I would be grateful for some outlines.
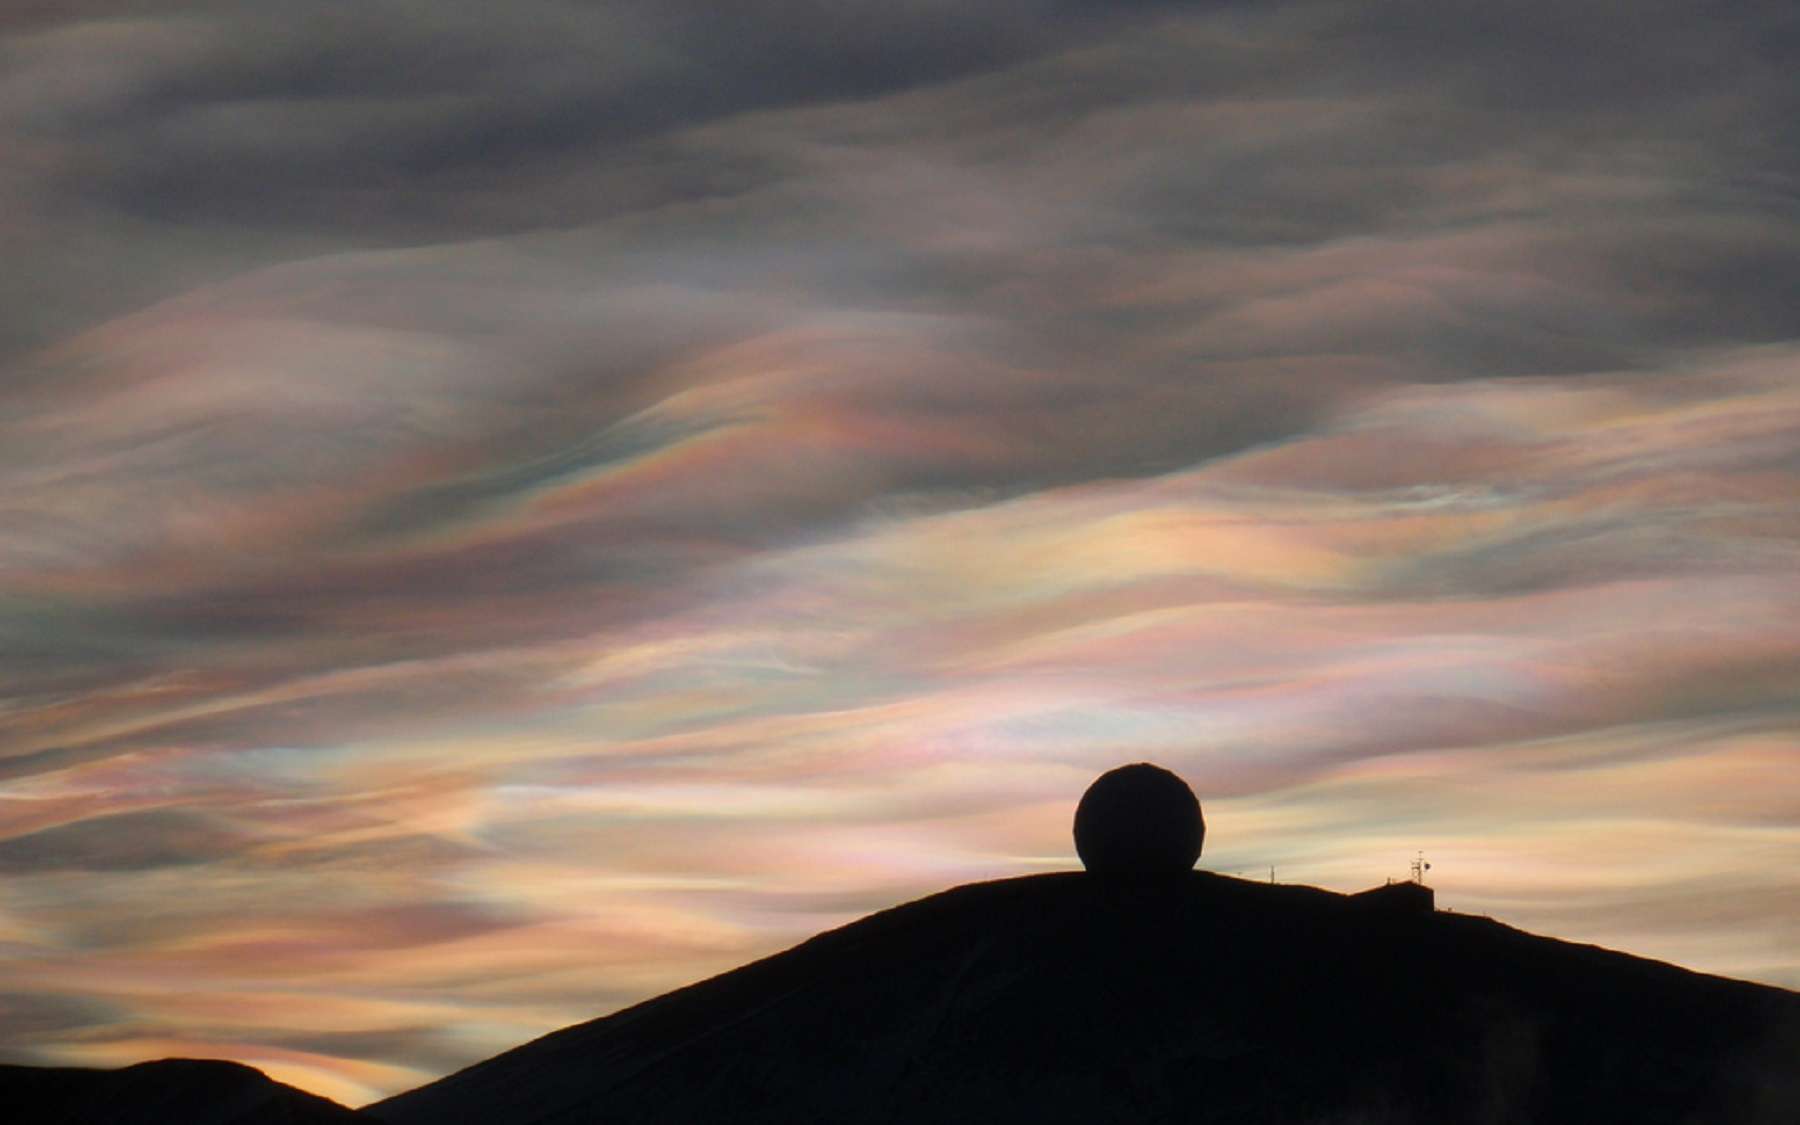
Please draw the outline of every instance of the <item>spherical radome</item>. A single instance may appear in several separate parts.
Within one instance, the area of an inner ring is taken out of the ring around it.
[[[1202,851],[1205,827],[1199,803],[1189,786],[1176,774],[1146,762],[1111,769],[1095,780],[1083,795],[1075,814],[1073,830],[1077,852],[1088,872],[1113,877],[1138,878],[1177,875],[1191,869]]]

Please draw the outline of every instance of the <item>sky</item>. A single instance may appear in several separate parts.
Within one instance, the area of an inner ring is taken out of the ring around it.
[[[1075,867],[1069,816],[1095,774],[1140,759],[1179,771],[1203,802],[1208,870],[1351,891],[1403,876],[1422,851],[1442,907],[1731,976],[1800,988],[1800,55],[1800,13],[1789,3],[1268,2],[512,0],[11,0],[0,14],[0,662],[0,1061],[108,1066],[172,1055],[234,1058],[353,1105],[403,1090],[536,1036],[746,962],[871,911],[965,882]]]

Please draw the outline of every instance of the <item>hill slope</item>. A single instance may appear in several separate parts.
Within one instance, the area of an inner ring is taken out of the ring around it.
[[[873,915],[766,959],[601,1019],[565,1029],[362,1111],[386,1125],[469,1122],[553,1125],[564,1123],[1023,1122],[1624,1122],[1789,1123],[1800,1120],[1800,995],[1526,934],[1484,918],[1430,912],[1302,887],[1264,885],[1197,872],[1158,887],[1119,885],[1071,872],[966,886]]]
[[[350,1125],[358,1119],[349,1109],[327,1099],[276,1082],[254,1068],[223,1060],[166,1059],[113,1069],[0,1066],[0,1117],[17,1125],[332,1125]]]

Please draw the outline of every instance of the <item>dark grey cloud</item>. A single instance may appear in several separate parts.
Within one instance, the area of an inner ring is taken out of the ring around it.
[[[203,815],[168,808],[99,816],[0,840],[0,872],[16,875],[63,871],[137,871],[210,862],[240,849],[246,837]]]
[[[1774,80],[1800,50],[1800,24],[1790,7],[1777,3],[1746,4],[1726,12],[1686,0],[1555,5],[1452,3],[1406,0],[1397,4],[1324,6],[1329,37],[1361,55],[1391,64],[1385,78],[1434,86],[1442,93],[1522,117],[1615,114],[1632,128],[1652,127],[1655,110],[1708,99],[1749,84],[1776,91]]]
[[[375,234],[428,229],[441,195],[488,192],[550,160],[611,160],[622,144],[720,116],[813,101],[869,97],[1005,65],[1119,26],[1138,7],[1028,0],[969,6],[922,0],[891,4],[798,2],[723,6],[696,2],[580,5],[544,0],[508,7],[391,1],[361,5],[306,3],[274,9],[212,4],[102,30],[89,23],[42,31],[10,49],[22,74],[103,69],[137,50],[132,80],[69,85],[62,104],[32,104],[26,119],[73,148],[62,186],[157,220],[345,227]]]
[[[9,1030],[9,1042],[0,1045],[0,1060],[28,1064],[39,1061],[30,1054],[27,1046],[34,1037],[85,1028],[117,1018],[121,1008],[96,998],[44,992],[22,991],[0,992],[0,1024]]]
[[[173,288],[300,252],[558,228],[714,200],[797,239],[789,253],[855,244],[828,229],[832,206],[805,230],[792,228],[804,191],[765,205],[764,194],[812,173],[791,147],[686,140],[696,127],[782,107],[843,105],[961,82],[974,84],[948,119],[1001,163],[1030,164],[1083,121],[1130,106],[1274,107],[1316,121],[1310,130],[1251,111],[1234,137],[1196,121],[1162,121],[1134,138],[1121,117],[1120,173],[1085,208],[1099,228],[1069,234],[1125,250],[1145,245],[1267,246],[1444,226],[1509,209],[1527,218],[1569,211],[1569,200],[1544,197],[1546,184],[1641,177],[1663,200],[1635,204],[1646,234],[1680,215],[1792,215],[1797,154],[1788,125],[1800,109],[1790,75],[1800,33],[1784,5],[1737,6],[1728,17],[1692,4],[1541,10],[1520,5],[1200,4],[1014,0],[995,4],[661,3],[474,5],[391,1],[367,5],[89,4],[55,19],[42,8],[1,29],[0,139],[27,156],[0,178],[0,198],[12,212],[42,217],[18,251],[44,260],[44,269],[0,282],[11,312],[0,318],[0,347],[16,350]],[[1706,271],[1746,297],[1675,315],[1700,333],[1723,312],[1778,334],[1790,321],[1773,296],[1792,280],[1781,247],[1719,255],[1703,230],[1686,253],[1648,257],[1644,281]],[[877,242],[883,291],[952,293],[1019,275],[1019,260],[959,253],[953,262]],[[1560,353],[1528,348],[1519,366],[1578,368],[1614,354],[1573,342]],[[896,140],[874,115],[831,143],[860,145]],[[1496,363],[1521,350],[1516,340],[1473,338],[1465,344]],[[1618,210],[1618,182],[1595,186],[1591,207]],[[1508,182],[1537,181],[1535,192],[1498,199]],[[709,218],[684,220],[698,242]]]
[[[0,759],[0,779],[32,776],[36,774],[54,772],[87,762],[107,757],[116,752],[113,748],[88,746],[77,748],[52,748],[13,755]]]

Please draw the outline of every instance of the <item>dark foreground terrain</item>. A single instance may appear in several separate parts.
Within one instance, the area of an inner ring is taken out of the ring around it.
[[[322,1123],[361,1120],[376,1125],[643,1125],[1005,1123],[1208,1123],[1774,1125],[1800,1124],[1800,994],[1699,974],[1614,952],[1529,935],[1485,918],[1430,912],[1427,890],[1409,883],[1359,897],[1194,873],[1156,885],[1124,884],[1072,873],[965,886],[871,916],[764,960],[589,1023],[567,1028],[355,1114],[232,1064],[169,1060],[113,1071],[0,1068],[0,1120],[34,1122]]]
[[[0,1066],[0,1120],[23,1125],[351,1125],[363,1119],[339,1104],[271,1080],[254,1068],[219,1060],[166,1059],[113,1070]]]
[[[589,1023],[565,1029],[362,1111],[386,1125],[438,1123],[835,1123],[1003,1122],[1158,1123],[1661,1123],[1788,1125],[1800,1124],[1800,995],[1523,933],[1485,918],[1431,912],[1424,887],[1358,897],[1193,873],[1159,885],[1123,885],[1072,872],[966,886],[868,917],[762,961]]]

